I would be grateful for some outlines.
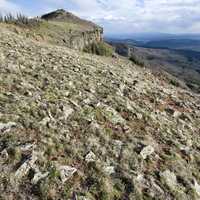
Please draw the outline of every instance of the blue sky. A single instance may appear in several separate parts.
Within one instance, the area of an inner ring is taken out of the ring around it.
[[[106,33],[116,33],[121,34],[125,33],[146,32],[154,32],[177,33],[200,33],[200,0],[0,0],[0,11],[4,13],[9,12],[22,12],[29,16],[33,16],[40,15],[59,8],[63,8],[76,14],[81,17],[92,20],[103,26]]]

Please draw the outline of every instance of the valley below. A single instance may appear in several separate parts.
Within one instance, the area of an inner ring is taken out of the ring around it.
[[[176,47],[175,42],[174,47],[168,48],[170,47],[169,43],[165,43],[163,40],[163,47],[160,43],[162,42],[150,42],[144,43],[132,40],[124,40],[108,39],[108,42],[115,47],[116,52],[123,56],[128,57],[132,57],[137,62],[141,63],[147,67],[150,67],[154,71],[163,71],[168,73],[174,76],[178,79],[182,81],[182,84],[196,92],[200,92],[200,52],[198,51],[190,50],[190,46],[186,48],[187,47]],[[160,44],[160,46],[155,44]],[[196,48],[191,48],[194,49]]]

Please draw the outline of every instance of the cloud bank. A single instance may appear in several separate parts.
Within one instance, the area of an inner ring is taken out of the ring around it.
[[[105,31],[108,33],[122,33],[145,32],[159,32],[182,33],[188,32],[193,33],[200,33],[200,0],[34,0],[36,1],[30,0],[28,1],[33,1],[37,8],[34,12],[34,7],[30,9],[30,8],[25,5],[23,0],[0,0],[0,10],[19,10],[24,9],[24,10],[36,15],[40,14],[44,11],[51,10],[59,8],[64,8],[73,12],[80,16],[94,21],[104,26]]]

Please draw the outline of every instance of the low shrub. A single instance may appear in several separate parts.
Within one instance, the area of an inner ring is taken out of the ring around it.
[[[104,42],[95,42],[97,43],[93,43],[87,46],[82,50],[85,52],[90,53],[102,56],[108,56],[108,57],[113,55],[113,48],[108,44]]]
[[[134,55],[131,55],[129,59],[131,61],[135,64],[143,67],[145,66],[145,63],[138,58]]]

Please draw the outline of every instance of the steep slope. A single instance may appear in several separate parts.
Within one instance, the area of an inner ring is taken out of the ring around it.
[[[200,100],[199,96],[169,84],[167,78],[160,76],[155,76],[147,69],[138,67],[125,59],[114,59],[85,54],[63,47],[34,42],[1,27],[0,32],[0,150],[0,199],[60,199],[97,200],[148,199],[182,199],[200,199],[200,177],[199,173],[200,151]]]

